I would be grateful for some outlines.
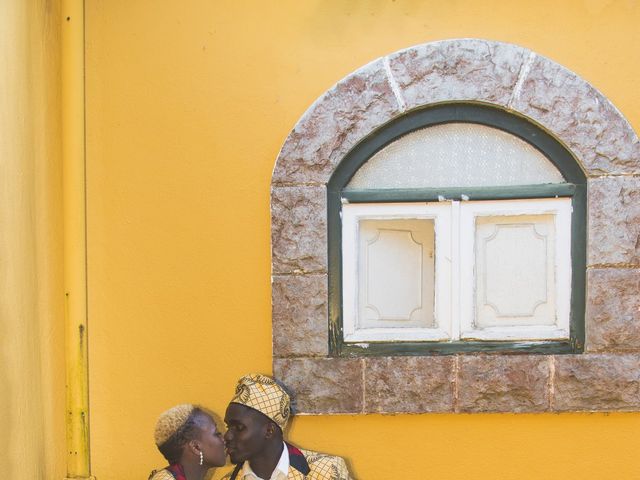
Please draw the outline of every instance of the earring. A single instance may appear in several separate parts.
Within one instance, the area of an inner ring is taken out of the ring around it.
[[[202,451],[199,452],[200,458],[200,464],[202,467],[203,463],[203,455]]]

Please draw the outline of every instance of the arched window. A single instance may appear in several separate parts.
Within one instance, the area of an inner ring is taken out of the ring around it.
[[[475,104],[446,104],[412,111],[381,127],[349,152],[335,170],[328,184],[329,311],[332,326],[331,351],[336,355],[445,353],[472,351],[578,352],[584,345],[584,287],[585,273],[586,177],[571,154],[559,142],[531,122],[494,107]]]
[[[459,39],[419,45],[383,57],[348,75],[325,93],[303,115],[285,141],[272,175],[271,206],[272,232],[273,371],[294,393],[296,411],[305,413],[510,412],[637,410],[640,342],[637,283],[640,266],[640,141],[628,122],[600,92],[569,70],[522,47],[487,40]]]

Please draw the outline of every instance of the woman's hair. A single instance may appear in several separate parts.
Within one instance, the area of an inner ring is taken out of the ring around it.
[[[198,426],[196,422],[196,417],[200,415],[208,415],[200,406],[186,405],[179,405],[168,410],[161,415],[157,422],[155,436],[157,447],[170,464],[176,463],[180,460],[185,444],[196,437],[198,430]]]

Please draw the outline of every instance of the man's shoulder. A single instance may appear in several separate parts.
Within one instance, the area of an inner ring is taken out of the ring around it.
[[[338,456],[325,453],[302,448],[298,448],[299,450],[309,462],[314,461],[338,459],[342,460],[342,458]]]
[[[310,450],[303,449],[299,449],[305,458],[310,468],[310,472],[307,478],[311,480],[349,480],[350,478],[346,464],[342,457]]]

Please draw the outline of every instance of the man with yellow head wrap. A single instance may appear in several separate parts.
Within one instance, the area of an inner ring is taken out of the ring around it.
[[[227,431],[224,436],[228,454],[236,467],[224,479],[237,480],[351,480],[343,458],[300,449],[283,441],[283,431],[290,416],[290,397],[272,378],[258,374],[251,374],[243,377],[239,380],[235,393],[226,411],[225,420]]]

